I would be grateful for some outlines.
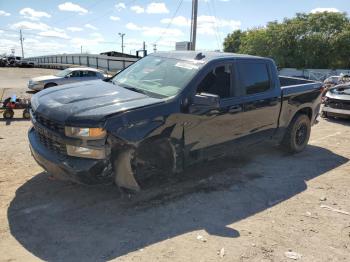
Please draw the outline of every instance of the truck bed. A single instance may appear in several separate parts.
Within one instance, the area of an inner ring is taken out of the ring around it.
[[[283,76],[279,76],[280,84],[283,96],[293,95],[309,91],[310,92],[315,89],[319,89],[322,85],[322,83],[320,82],[305,79],[299,78],[289,77]]]

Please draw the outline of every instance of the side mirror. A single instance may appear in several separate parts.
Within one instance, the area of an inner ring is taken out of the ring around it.
[[[193,98],[192,103],[190,106],[190,111],[191,113],[198,112],[203,112],[207,111],[216,110],[220,108],[220,98],[218,95],[207,93],[198,93],[200,94],[196,94]]]

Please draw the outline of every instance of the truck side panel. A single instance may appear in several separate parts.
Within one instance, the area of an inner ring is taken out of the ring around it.
[[[287,87],[283,86],[281,87],[282,93],[282,106],[279,121],[279,127],[278,131],[277,136],[283,137],[284,132],[293,118],[297,112],[301,112],[307,114],[311,120],[311,124],[314,124],[319,113],[322,91],[322,83],[308,83],[306,84],[292,85]]]

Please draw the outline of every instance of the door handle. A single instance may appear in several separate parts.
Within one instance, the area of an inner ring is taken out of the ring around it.
[[[228,112],[230,113],[234,113],[241,112],[242,111],[242,107],[240,106],[233,106],[229,108]]]

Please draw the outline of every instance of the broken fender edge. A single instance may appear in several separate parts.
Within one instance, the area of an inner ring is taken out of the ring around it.
[[[121,151],[113,162],[115,173],[115,182],[118,186],[136,191],[140,191],[140,187],[135,179],[131,164],[132,158],[135,151],[135,149],[131,148],[130,148],[122,151]]]

